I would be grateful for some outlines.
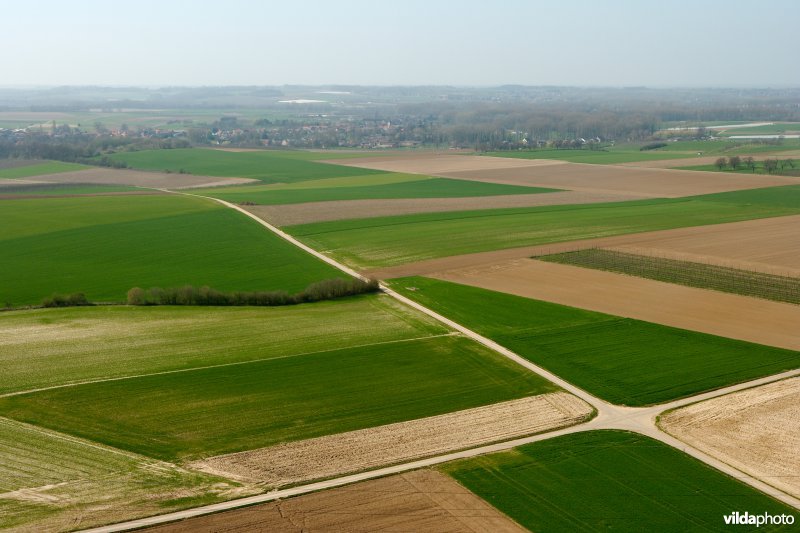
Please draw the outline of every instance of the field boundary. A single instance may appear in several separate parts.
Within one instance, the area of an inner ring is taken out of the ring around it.
[[[0,398],[10,397],[90,384],[119,381],[188,372],[258,363],[324,353],[382,345],[411,342],[436,338],[458,336],[458,332],[449,332],[449,333],[402,339],[363,344],[325,350],[319,350],[279,356],[211,365],[162,371],[144,374],[94,379],[22,391],[0,394]]]

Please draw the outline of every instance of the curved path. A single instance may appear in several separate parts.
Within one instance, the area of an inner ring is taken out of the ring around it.
[[[615,405],[598,398],[487,338],[382,285],[381,289],[388,295],[436,319],[457,331],[547,379],[592,405],[597,411],[596,417],[586,423],[555,431],[382,468],[253,496],[151,517],[85,530],[88,533],[106,533],[136,529],[281,499],[435,465],[447,462],[506,450],[523,445],[572,433],[596,430],[623,430],[643,434],[680,450],[718,470],[747,484],[796,509],[800,509],[800,499],[785,493],[661,431],[657,425],[657,416],[665,411],[748,388],[800,375],[800,369],[793,370],[654,406],[634,408]],[[279,236],[323,261],[354,277],[365,280],[364,276],[300,242],[290,235],[234,204],[214,198],[202,197],[218,202],[251,218]],[[188,193],[178,192],[192,196],[199,196]]]

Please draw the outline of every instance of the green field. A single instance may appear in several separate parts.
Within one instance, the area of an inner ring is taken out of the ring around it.
[[[439,468],[527,529],[538,532],[585,531],[728,531],[733,528],[725,524],[722,517],[736,511],[757,514],[796,514],[796,510],[777,501],[738,481],[713,469],[673,448],[644,436],[619,431],[593,431],[564,436],[531,444],[509,451],[446,464]],[[757,531],[775,531],[779,526],[763,526]],[[784,526],[784,530],[791,530],[792,526]]]
[[[372,345],[447,333],[443,326],[386,296],[371,295],[285,307],[194,307],[172,306],[157,307],[103,306],[84,308],[44,309],[7,312],[0,314],[0,365],[3,369],[3,378],[0,382],[0,394],[78,382],[282,357],[360,345]],[[364,327],[364,320],[369,320],[370,327]]]
[[[415,277],[392,280],[394,289],[457,322],[493,340],[589,392],[612,403],[636,406],[660,403],[795,368],[800,367],[800,352],[781,349],[614,316],[428,278]]]
[[[108,445],[167,460],[183,460],[255,448],[451,412],[555,390],[553,384],[462,336],[440,336],[398,342],[336,349],[234,365],[92,383],[0,398],[1,415],[97,441]]]
[[[102,447],[92,443],[0,418],[0,495],[0,529],[23,526],[30,531],[52,531],[87,527],[127,519],[213,503],[233,497],[236,484],[207,475],[159,464],[151,459]],[[29,491],[14,497],[8,493],[20,490]],[[109,516],[108,509],[113,509],[113,517]]]
[[[378,174],[364,176],[315,180],[286,185],[246,186],[205,189],[192,192],[199,194],[211,196],[235,203],[250,202],[263,205],[271,205],[343,200],[415,198],[445,198],[546,193],[556,189],[518,186],[405,174]]]
[[[388,266],[453,255],[657,230],[730,222],[800,213],[800,186],[783,187],[673,199],[658,199],[610,203],[434,213],[324,222],[289,226],[284,229],[312,247],[328,251],[335,257],[358,268]]]
[[[597,249],[595,248],[537,257],[541,260],[609,271],[688,286],[714,290],[796,304],[800,304],[800,278],[743,270],[703,263],[640,255],[613,250]]]
[[[25,184],[0,186],[0,196],[10,195],[21,196],[52,196],[79,195],[126,192],[140,191],[143,189],[131,186],[113,185],[80,184],[66,183],[37,183],[35,184]]]
[[[0,302],[17,306],[37,303],[52,293],[84,292],[91,301],[124,301],[127,290],[135,286],[209,285],[220,290],[284,290],[295,292],[316,281],[341,276],[340,272],[275,236],[251,219],[208,200],[176,195],[157,196],[113,196],[69,198],[23,199],[3,202],[0,212],[0,270],[3,274],[3,283],[0,287]]]
[[[173,149],[171,150],[151,150],[135,152],[124,152],[111,155],[110,159],[126,163],[132,168],[145,170],[178,172],[182,171],[197,175],[252,178],[267,183],[289,183],[326,178],[380,174],[375,170],[320,163],[314,161],[349,156],[350,154],[331,154],[319,152],[281,151],[266,151],[231,152],[208,149]]]
[[[56,161],[44,161],[40,163],[10,168],[0,168],[0,179],[15,179],[31,177],[42,175],[51,174],[74,171],[92,168],[87,166],[73,163],[68,163]]]
[[[639,149],[623,150],[611,148],[602,150],[576,149],[540,149],[512,151],[487,152],[483,155],[497,157],[507,157],[525,159],[549,159],[566,161],[575,163],[598,164],[618,164],[622,163],[660,160],[686,157],[686,155],[667,152],[651,151],[640,151]]]

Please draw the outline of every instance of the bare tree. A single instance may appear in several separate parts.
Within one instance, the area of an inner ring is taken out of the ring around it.
[[[763,163],[764,168],[767,172],[771,174],[772,173],[778,168],[778,160],[776,159],[765,159]]]
[[[719,170],[723,170],[728,164],[728,162],[727,158],[723,157],[721,157],[716,160],[714,164]]]
[[[728,161],[729,164],[731,168],[735,171],[741,166],[741,158],[738,156],[731,156]]]
[[[756,166],[754,158],[751,156],[746,156],[743,161],[747,168],[749,168],[753,173],[755,170]]]

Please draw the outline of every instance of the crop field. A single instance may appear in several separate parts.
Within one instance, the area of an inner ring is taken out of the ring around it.
[[[591,248],[579,251],[536,257],[540,260],[614,272],[672,283],[791,303],[800,304],[800,278],[736,269],[722,266],[629,253],[623,251]]]
[[[211,201],[176,195],[112,196],[73,198],[22,199],[4,203],[0,215],[0,266],[4,279],[0,292],[0,301],[16,306],[36,303],[53,293],[84,292],[91,301],[122,301],[130,287],[208,285],[221,290],[300,290],[312,282],[340,276],[339,272],[263,229],[256,222]]]
[[[6,419],[0,417],[0,529],[13,528],[30,531],[69,530],[107,523],[109,519],[109,510],[113,508],[113,520],[123,520],[145,515],[161,513],[198,505],[208,504],[253,492],[239,484],[201,473],[189,471],[144,457],[118,451],[95,444]]]
[[[602,150],[576,149],[539,149],[529,150],[488,152],[484,155],[495,157],[504,157],[526,159],[549,159],[565,161],[576,163],[597,164],[615,164],[644,161],[659,160],[684,157],[683,154],[667,152],[631,150],[619,150],[611,148]]]
[[[185,460],[256,448],[450,412],[556,390],[551,383],[464,337],[447,335],[374,345],[348,347],[239,364],[77,385],[0,398],[1,415],[165,460]]]
[[[349,200],[373,199],[422,198],[451,198],[530,194],[553,192],[553,189],[473,182],[444,178],[432,178],[409,175],[395,176],[391,174],[375,175],[372,185],[368,183],[360,186],[342,186],[338,184],[327,188],[325,182],[330,180],[320,180],[312,183],[318,184],[318,188],[305,187],[301,188],[282,187],[277,185],[242,187],[206,190],[193,192],[199,194],[205,194],[235,203],[245,202],[263,205],[272,205]],[[380,183],[383,176],[391,178],[390,183]],[[399,178],[411,178],[402,181]]]
[[[148,191],[135,187],[120,185],[106,185],[84,184],[60,183],[21,183],[16,181],[13,183],[4,183],[0,184],[0,198],[9,197],[48,196],[63,196],[86,195],[109,194],[137,192],[144,194],[161,194],[157,191]]]
[[[301,523],[306,531],[366,532],[375,531],[392,531],[524,533],[526,530],[449,477],[436,471],[423,469],[345,486],[270,503],[194,518],[149,529],[149,533],[194,533],[198,531],[212,531],[216,533],[238,533],[244,531],[271,531],[294,532]]]
[[[0,394],[4,394],[80,382],[291,356],[359,345],[375,345],[448,333],[442,326],[384,296],[361,296],[338,300],[284,307],[208,307],[170,306],[158,307],[102,306],[86,308],[43,309],[6,312],[0,318],[0,365],[3,369]],[[369,317],[370,327],[363,327],[364,317]]]
[[[376,174],[375,170],[359,169],[317,162],[313,160],[329,158],[328,154],[311,152],[263,151],[234,152],[208,149],[174,149],[172,150],[151,150],[113,154],[110,159],[127,163],[131,168],[157,171],[186,172],[191,174],[209,176],[251,178],[266,183],[289,183],[327,178]]]
[[[446,464],[439,469],[531,531],[673,531],[697,530],[708,531],[729,531],[722,518],[735,510],[772,514],[793,513],[794,510],[664,444],[640,435],[614,431],[595,431],[569,435],[535,443],[509,451]],[[758,530],[776,530],[776,526],[764,526]]]
[[[498,209],[410,215],[312,223],[285,227],[286,231],[313,247],[322,250],[357,268],[371,268],[395,265],[454,255],[658,230],[748,220],[800,213],[800,185],[759,191],[742,191],[679,199],[663,199],[608,203],[511,209]]]
[[[613,403],[635,406],[655,404],[798,367],[800,363],[800,352],[770,347],[576,308],[428,278],[413,277],[392,280],[392,288],[491,339],[595,395]]]
[[[800,497],[800,477],[796,476],[800,468],[800,425],[796,423],[800,414],[800,378],[795,377],[722,396],[670,411],[659,416],[659,426],[681,440],[787,493]]]
[[[91,168],[84,165],[54,161],[42,161],[32,164],[9,168],[0,168],[0,179],[15,179],[33,177],[43,175],[74,171]]]

